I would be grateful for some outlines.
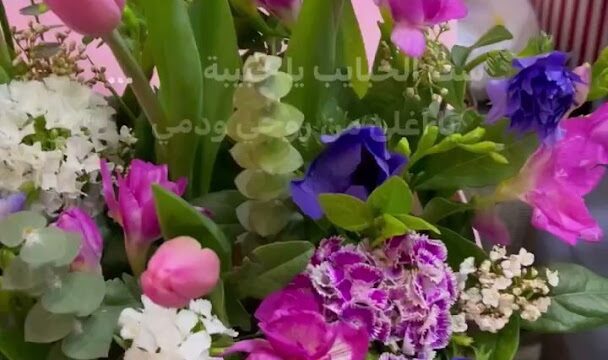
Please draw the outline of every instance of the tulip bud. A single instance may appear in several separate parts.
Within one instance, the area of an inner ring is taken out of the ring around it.
[[[125,0],[45,0],[45,2],[52,11],[70,28],[75,31],[84,35],[99,36],[111,32],[117,27],[121,20],[122,14],[125,4]]]
[[[102,178],[103,195],[108,206],[110,216],[123,227],[125,238],[125,249],[132,269],[135,274],[139,274],[144,270],[148,250],[151,244],[160,238],[161,232],[152,191],[152,185],[156,184],[180,196],[185,192],[187,182],[186,178],[173,182],[169,180],[168,167],[164,165],[157,165],[136,159],[132,161],[125,177],[118,176],[118,192],[116,193],[110,172],[106,162],[102,161],[100,166]]]
[[[212,292],[219,279],[220,273],[220,261],[216,253],[209,249],[202,249],[198,241],[190,237],[182,236],[166,242],[159,248],[149,261],[147,269],[141,276],[141,283],[144,294],[157,304],[165,307],[176,308],[184,307],[193,299],[199,298]]]
[[[101,271],[100,265],[103,249],[103,238],[97,225],[89,215],[80,208],[73,208],[63,212],[58,218],[55,226],[67,232],[75,233],[81,236],[81,245],[79,253],[71,266],[72,270],[83,271]]]
[[[267,10],[280,18],[280,19],[289,24],[293,24],[297,19],[302,4],[302,0],[258,0],[258,3]]]

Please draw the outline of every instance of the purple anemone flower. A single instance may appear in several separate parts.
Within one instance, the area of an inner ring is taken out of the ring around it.
[[[304,178],[291,182],[291,192],[293,200],[305,214],[314,219],[319,219],[324,216],[318,200],[318,195],[325,193],[342,193],[351,195],[365,200],[373,190],[393,175],[399,174],[408,160],[402,155],[390,153],[387,148],[387,139],[383,129],[375,126],[352,127],[337,136],[323,136],[322,141],[327,144],[326,148],[310,165]]]
[[[536,131],[541,139],[551,144],[562,136],[561,121],[572,110],[577,106],[578,92],[583,81],[577,73],[572,71],[566,66],[567,60],[567,55],[558,51],[539,56],[514,60],[513,65],[519,72],[510,79],[495,80],[490,82],[487,87],[488,95],[493,105],[486,120],[491,123],[496,121],[505,116],[511,120],[511,128],[521,132]]]

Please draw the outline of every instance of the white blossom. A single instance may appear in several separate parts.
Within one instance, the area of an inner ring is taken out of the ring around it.
[[[546,275],[548,283],[553,287],[554,287],[558,286],[559,282],[559,276],[558,271],[551,271],[550,269],[546,269]]]
[[[86,86],[67,77],[50,76],[41,81],[13,81],[7,84],[0,85],[0,160],[0,191],[20,191],[24,185],[40,190],[40,203],[45,211],[52,214],[63,206],[83,199],[85,185],[98,183],[99,161],[101,156],[117,162],[125,150],[136,141],[128,128],[124,127],[118,130],[113,118],[115,110],[107,104],[105,99]]]
[[[164,308],[154,303],[144,295],[142,301],[144,308],[140,310],[130,309],[124,309],[119,318],[120,336],[125,340],[131,341],[131,346],[125,354],[125,359],[132,360],[162,359],[179,360],[204,360],[215,359],[210,354],[213,339],[212,335],[220,334],[235,337],[239,334],[228,328],[211,312],[212,308],[210,302],[206,300],[200,300],[192,301],[188,309],[179,309]]]
[[[466,314],[464,313],[458,313],[460,314],[452,315],[451,318],[452,331],[455,333],[464,333],[468,330],[468,326],[466,322]]]

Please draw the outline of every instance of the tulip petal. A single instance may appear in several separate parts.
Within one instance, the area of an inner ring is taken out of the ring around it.
[[[78,0],[77,3],[72,0],[44,0],[50,9],[70,28],[84,35],[100,36],[109,33],[117,27],[121,20],[123,8],[125,4],[125,0]]]

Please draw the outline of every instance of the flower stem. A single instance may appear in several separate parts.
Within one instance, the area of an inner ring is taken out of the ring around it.
[[[148,79],[126,45],[125,41],[117,30],[114,31],[102,37],[112,51],[125,74],[129,78],[131,87],[143,111],[152,125],[164,123],[164,113],[159,101],[150,86]]]
[[[145,271],[146,267],[147,260],[148,246],[141,246],[132,241],[131,242],[125,234],[125,248],[128,261],[134,276],[138,277]]]

